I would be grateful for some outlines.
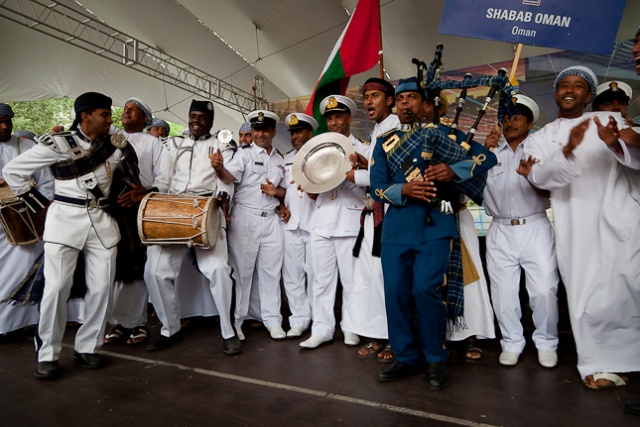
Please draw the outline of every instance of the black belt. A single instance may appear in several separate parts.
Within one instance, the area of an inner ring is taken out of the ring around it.
[[[109,206],[109,201],[107,198],[95,199],[86,199],[69,197],[55,194],[54,197],[54,201],[57,201],[70,204],[91,208],[105,208]]]

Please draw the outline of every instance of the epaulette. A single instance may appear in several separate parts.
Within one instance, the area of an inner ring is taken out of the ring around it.
[[[284,158],[283,154],[276,148],[275,149],[276,153],[278,154],[283,158]]]
[[[285,154],[287,155],[295,151],[295,149],[292,149],[290,150]]]
[[[46,135],[42,135],[35,138],[37,144],[42,144],[48,146],[52,146],[56,145],[51,135],[45,134]]]
[[[377,136],[376,139],[383,138],[385,138],[391,134],[396,132],[398,130],[396,129],[392,129],[388,131]]]
[[[366,141],[360,138],[356,138],[365,145],[370,145],[371,143],[370,141]]]

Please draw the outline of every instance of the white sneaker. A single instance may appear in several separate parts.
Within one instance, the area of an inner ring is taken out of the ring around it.
[[[511,352],[507,352],[503,351],[500,355],[499,357],[499,361],[500,365],[505,366],[515,366],[518,362],[518,358],[519,360],[520,353]]]
[[[343,333],[344,335],[344,344],[348,346],[355,346],[359,344],[360,343],[360,339],[358,335],[353,333],[344,331]]]
[[[287,338],[295,338],[299,337],[303,334],[305,329],[297,327],[292,327],[287,333]]]
[[[272,339],[277,340],[281,340],[286,339],[287,335],[283,329],[282,327],[278,326],[273,328],[269,329],[269,332]]]
[[[306,349],[314,349],[321,345],[322,344],[328,342],[332,340],[332,338],[311,335],[311,337],[305,341],[301,342],[299,346]]]
[[[546,368],[552,368],[556,366],[558,361],[557,352],[553,350],[538,350],[538,360],[540,365]]]
[[[245,336],[242,331],[241,326],[236,326],[236,332],[238,337],[240,341],[245,341]]]

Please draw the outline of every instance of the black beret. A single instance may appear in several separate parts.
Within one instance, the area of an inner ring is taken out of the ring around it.
[[[77,118],[79,118],[80,113],[90,110],[101,109],[106,109],[110,110],[112,105],[112,99],[109,97],[100,93],[94,92],[88,92],[84,93],[77,97],[74,103],[74,110]]]

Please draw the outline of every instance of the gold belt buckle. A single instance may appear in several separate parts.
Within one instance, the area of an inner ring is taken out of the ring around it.
[[[520,225],[520,220],[518,219],[513,219],[510,221],[511,225]]]

